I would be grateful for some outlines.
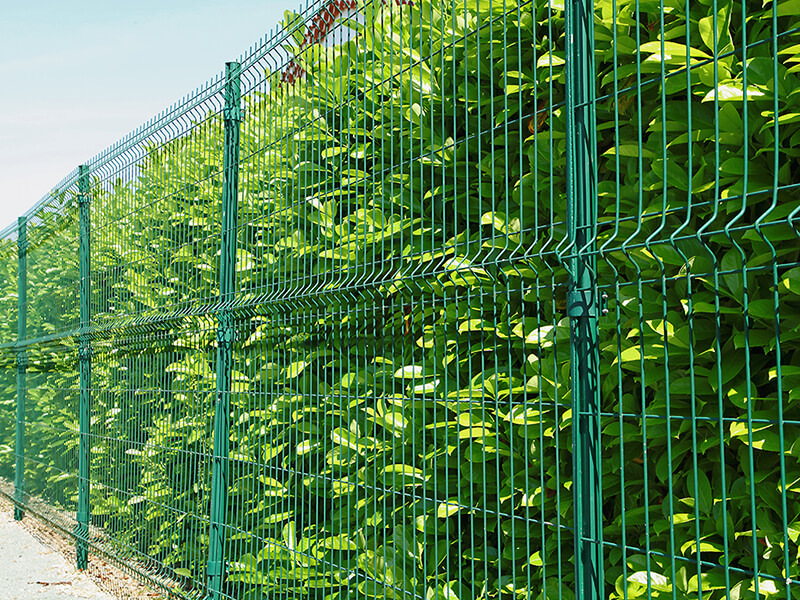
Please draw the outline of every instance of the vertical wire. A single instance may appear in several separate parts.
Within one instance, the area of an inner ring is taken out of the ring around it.
[[[667,282],[665,265],[657,253],[652,252],[659,265],[661,284],[662,333],[661,333],[664,349],[665,390],[666,402],[665,411],[667,463],[667,488],[669,520],[674,524],[674,499],[672,425],[673,418],[672,409],[672,393],[670,377],[670,361],[668,329],[669,318],[667,292]],[[660,87],[661,129],[662,164],[661,177],[663,184],[661,218],[657,231],[647,238],[648,250],[650,240],[654,239],[664,231],[666,224],[666,215],[668,207],[668,179],[667,132],[666,67],[663,59],[660,63],[660,73],[661,83]],[[670,526],[669,539],[670,580],[672,583],[672,597],[677,599],[675,548],[675,528]],[[665,36],[664,1],[660,0],[659,21],[659,34],[661,56],[665,55]]]
[[[676,244],[676,236],[684,229],[690,225],[693,215],[693,180],[692,173],[693,163],[692,140],[692,89],[691,34],[688,26],[690,11],[689,0],[686,0],[684,12],[687,25],[685,34],[686,44],[687,114],[687,164],[688,174],[686,218],[684,222],[672,235],[670,240],[674,248],[678,251],[686,266],[687,301],[686,309],[689,325],[689,371],[692,433],[691,437],[692,459],[692,488],[697,495],[698,485],[698,467],[697,452],[698,444],[696,428],[697,418],[697,403],[694,352],[694,320],[693,291],[691,267],[689,260]],[[696,552],[700,551],[700,531],[698,502],[694,502],[694,513]],[[697,580],[701,580],[700,556],[698,554],[696,566]],[[698,596],[702,598],[701,587],[698,582]]]
[[[778,264],[777,254],[774,245],[764,236],[764,241],[768,244],[771,256],[772,286],[773,307],[775,314],[774,320],[776,397],[778,401],[779,466],[780,476],[783,560],[782,578],[785,582],[787,599],[791,597],[791,577],[789,553],[786,465],[783,380],[781,334],[781,323],[779,289]],[[773,1],[771,26],[772,78],[773,100],[772,109],[774,123],[772,177],[772,204],[756,222],[756,231],[763,236],[759,226],[778,205],[780,158],[780,127],[778,51],[778,3]],[[756,579],[756,589],[760,584]]]
[[[614,273],[615,310],[614,314],[615,322],[614,338],[616,339],[616,372],[618,400],[617,405],[618,415],[617,422],[620,437],[619,450],[620,470],[619,468],[620,485],[619,489],[621,533],[621,555],[623,581],[628,581],[628,551],[626,477],[625,445],[622,440],[625,410],[623,405],[624,391],[621,355],[622,357],[621,302],[620,272],[609,259],[608,263]],[[618,9],[617,0],[612,0],[613,83],[614,129],[614,231],[600,252],[602,257],[604,249],[615,241],[619,235],[621,214],[620,205],[621,176],[619,147],[620,129],[620,115],[618,35]],[[623,600],[628,600],[628,587],[626,584],[623,588]]]
[[[720,482],[721,492],[719,496],[721,500],[723,547],[723,561],[726,595],[730,594],[730,572],[729,567],[730,559],[728,551],[728,491],[727,486],[724,429],[723,389],[721,357],[722,358],[720,295],[715,293],[715,308],[716,350],[718,359],[717,368],[718,433],[719,437],[720,459]],[[715,220],[718,214],[720,201],[720,178],[719,105],[719,94],[714,93],[714,158],[715,162],[714,177],[714,211],[712,219],[703,226]],[[714,90],[719,89],[719,38],[717,0],[713,0],[712,5],[713,15],[712,19],[713,73]],[[713,255],[713,277],[715,290],[719,289],[719,273],[717,257]]]

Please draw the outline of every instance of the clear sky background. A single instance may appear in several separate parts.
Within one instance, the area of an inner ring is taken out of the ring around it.
[[[68,173],[224,69],[224,62],[236,59],[282,20],[284,10],[300,8],[299,0],[0,0],[0,230],[40,199]]]

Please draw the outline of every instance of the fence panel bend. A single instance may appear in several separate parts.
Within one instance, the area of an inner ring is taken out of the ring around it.
[[[308,4],[206,84],[73,172],[0,237],[0,489],[24,511],[75,537],[77,565],[91,569],[94,555],[117,563],[169,598],[257,599],[262,598],[480,600],[798,597],[800,374],[800,171],[799,20],[793,1],[493,0],[404,1],[320,0]]]

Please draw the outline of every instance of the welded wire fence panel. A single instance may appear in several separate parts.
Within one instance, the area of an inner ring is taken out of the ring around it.
[[[206,352],[181,345],[181,341],[204,335],[203,324],[199,323],[192,327],[188,323],[181,329],[145,332],[131,335],[121,342],[98,344],[93,357],[103,382],[93,397],[95,421],[92,431],[92,525],[96,527],[97,545],[112,555],[123,556],[138,568],[175,577],[174,568],[190,569],[201,586],[207,546],[207,507],[210,475],[209,452],[213,378],[206,369],[201,369]]]
[[[15,447],[16,411],[16,361],[13,352],[6,351],[2,356],[2,367],[0,367],[0,386],[2,386],[3,401],[0,410],[0,433],[2,441],[0,448],[0,472],[2,477],[13,481],[15,469],[15,460],[14,451]]]
[[[48,516],[66,530],[71,530],[74,525],[77,497],[77,484],[78,404],[79,384],[77,380],[77,354],[74,347],[51,343],[34,346],[28,350],[29,361],[26,378],[25,399],[25,493],[27,497],[43,501],[41,510],[53,509]]]
[[[288,27],[288,40],[324,39],[288,63],[271,54],[242,72],[243,95],[250,98],[242,128],[240,254],[238,340],[234,349],[231,428],[231,508],[225,555],[231,564],[224,597],[344,595],[358,597],[475,597],[507,590],[557,589],[570,578],[568,471],[569,432],[559,368],[566,356],[568,331],[553,310],[540,310],[567,281],[553,250],[557,242],[552,205],[521,186],[523,143],[535,105],[523,106],[519,92],[496,94],[507,82],[483,57],[507,58],[514,66],[535,59],[533,31],[519,20],[531,6],[477,9],[467,4],[367,7],[360,12],[329,2]],[[324,26],[343,12],[351,15],[348,25]],[[527,265],[526,256],[539,256],[539,274]],[[282,86],[263,76],[263,72],[281,74]]]
[[[78,212],[75,202],[77,173],[73,173],[62,181],[59,187],[43,199],[27,217],[27,276],[28,280],[27,315],[27,341],[45,341],[54,337],[63,337],[75,331],[79,325],[78,296]]]
[[[201,590],[204,584],[207,553],[211,434],[215,390],[213,365],[216,322],[204,316],[218,305],[219,275],[222,108],[218,78],[98,158],[97,167],[91,171],[91,283],[92,365],[90,526],[97,546],[112,556],[119,556],[157,577],[185,578]]]
[[[14,227],[0,237],[0,390],[0,474],[11,477],[15,453],[24,450],[24,505],[76,536],[78,565],[89,550],[126,564],[165,594],[176,597],[486,599],[797,596],[797,431],[800,252],[797,81],[798,21],[791,1],[765,5],[727,2],[539,2],[458,0],[372,3],[327,0],[311,3],[206,85],[70,175],[26,219],[26,264],[20,261]],[[16,340],[18,306],[24,305],[28,329]],[[25,268],[27,300],[14,295]],[[25,424],[25,448],[13,446],[21,422]]]
[[[15,497],[65,531],[71,531],[75,523],[77,484],[76,460],[78,391],[76,350],[72,337],[77,324],[77,211],[74,205],[75,173],[67,177],[19,223],[16,230],[18,286],[12,297],[17,306],[17,322],[9,341],[17,340],[17,346],[13,348],[15,385],[7,388],[14,399],[16,428],[14,447],[17,466],[15,476]]]
[[[127,325],[149,325],[170,317],[208,312],[217,299],[216,254],[220,244],[219,198],[221,187],[221,113],[220,84],[217,78],[95,159],[90,173],[92,272],[91,318],[93,329],[120,329]]]
[[[17,336],[17,309],[18,249],[16,237],[16,229],[12,226],[3,230],[0,235],[0,340],[8,344],[0,349],[0,413],[0,477],[10,480],[14,479],[15,460],[16,406],[16,379],[17,371],[16,356],[13,350],[13,342]]]
[[[797,534],[797,399],[798,225],[795,107],[797,16],[786,4],[730,2],[657,4],[608,2],[599,4],[602,26],[597,26],[598,55],[603,57],[596,117],[612,132],[598,146],[600,285],[616,302],[601,329],[603,477],[608,519],[604,532],[607,590],[625,597],[789,597],[797,595],[798,557]]]

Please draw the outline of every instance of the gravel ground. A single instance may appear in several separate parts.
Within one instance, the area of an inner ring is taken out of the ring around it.
[[[0,600],[62,600],[71,599],[112,600],[112,596],[104,592],[84,573],[79,572],[59,553],[45,546],[14,520],[9,503],[3,503],[0,512],[0,590]]]

